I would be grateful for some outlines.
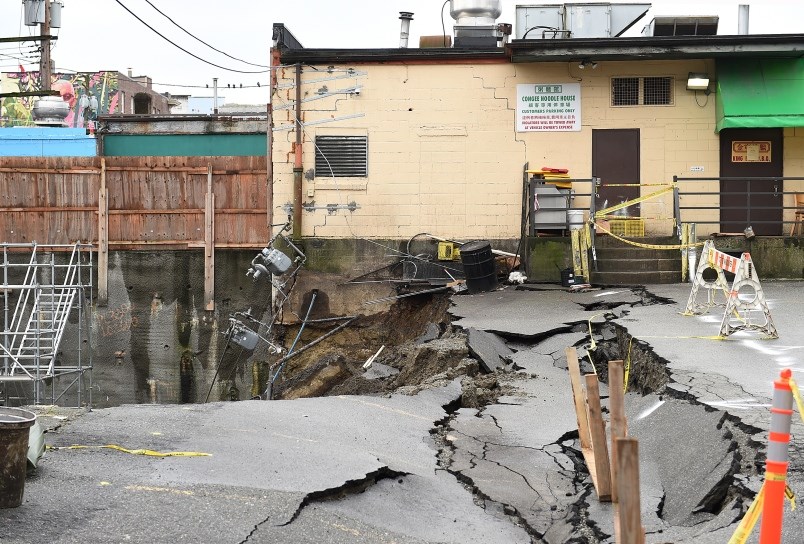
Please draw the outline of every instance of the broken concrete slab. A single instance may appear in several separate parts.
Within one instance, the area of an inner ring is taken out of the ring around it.
[[[563,291],[517,291],[508,289],[487,293],[454,297],[454,304],[448,311],[458,319],[452,324],[465,328],[473,327],[482,330],[499,333],[525,339],[536,339],[552,332],[566,332],[569,325],[586,322],[595,315],[586,311],[574,301],[578,297],[587,296],[583,293],[570,293]],[[605,320],[602,315],[594,318],[594,323],[601,323]]]
[[[589,339],[588,331],[582,332],[574,332],[557,334],[541,341],[532,348],[535,352],[553,356],[553,359],[558,359],[564,357],[565,348],[576,346],[581,342]]]
[[[514,353],[511,358],[514,369],[528,374],[536,374],[540,370],[546,366],[551,366],[555,363],[552,356],[536,352],[535,350],[525,350]]]
[[[445,471],[437,471],[434,478],[425,478],[415,475],[381,481],[368,493],[351,495],[342,500],[322,503],[319,508],[360,521],[374,527],[382,526],[392,534],[409,535],[424,542],[487,543],[519,543],[526,544],[530,542],[530,538],[524,529],[513,524],[507,516],[489,518],[488,514],[474,502],[461,483]],[[461,536],[457,537],[456,526],[459,522],[463,526],[460,531]]]
[[[363,373],[362,377],[368,380],[384,379],[399,374],[399,370],[393,367],[381,363],[373,362],[371,366]]]
[[[436,323],[428,323],[427,327],[424,333],[415,340],[415,344],[422,344],[436,339],[440,336],[441,332],[439,325]]]
[[[574,503],[582,492],[576,487],[574,463],[561,444],[576,423],[568,374],[547,363],[535,379],[509,379],[508,385],[517,391],[500,398],[498,404],[490,405],[481,410],[460,409],[448,424],[447,437],[450,455],[447,469],[475,488],[478,495],[505,506],[525,523],[533,533],[548,542],[565,542],[574,531],[572,519],[575,515]],[[522,418],[523,407],[530,417]],[[556,386],[557,382],[565,383],[567,387]]]
[[[469,351],[479,362],[481,367],[485,371],[490,373],[504,367],[507,360],[509,360],[513,352],[504,342],[500,337],[492,333],[478,330],[474,328],[467,329],[468,339],[467,343]]]

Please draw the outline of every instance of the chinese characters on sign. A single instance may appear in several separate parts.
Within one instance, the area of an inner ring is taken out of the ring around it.
[[[581,131],[580,90],[580,83],[564,83],[562,84],[517,84],[517,101],[516,116],[517,132],[542,131]]]
[[[748,163],[749,162],[771,162],[771,141],[734,141],[732,144],[732,162]]]

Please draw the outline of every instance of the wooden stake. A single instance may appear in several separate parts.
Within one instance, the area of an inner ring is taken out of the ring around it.
[[[623,386],[624,376],[624,366],[622,360],[609,361],[608,369],[609,385],[609,402],[611,429],[611,458],[612,480],[612,502],[618,502],[617,469],[617,438],[625,438],[627,434],[627,424],[624,409],[624,390]]]
[[[212,179],[213,175],[212,164],[208,165],[208,176],[207,191],[205,201],[205,304],[206,310],[211,311],[215,310],[214,287],[214,268],[215,262],[214,258],[215,242],[214,238],[215,234],[214,227],[215,203],[215,198]]]
[[[97,304],[102,307],[108,305],[108,203],[106,181],[106,165],[105,158],[101,158],[100,186],[98,204],[98,299]]]
[[[598,378],[596,374],[587,374],[585,378],[586,382],[589,424],[594,462],[594,475],[593,480],[600,501],[611,501],[611,473],[606,435],[600,402]]]
[[[641,521],[638,440],[631,438],[616,438],[618,453],[618,481],[620,536],[619,544],[644,544],[644,532]]]
[[[587,415],[586,403],[583,390],[581,383],[581,376],[576,348],[572,347],[565,348],[571,382],[572,391],[578,425],[580,445],[582,450],[591,450],[591,439],[589,433],[589,425]]]

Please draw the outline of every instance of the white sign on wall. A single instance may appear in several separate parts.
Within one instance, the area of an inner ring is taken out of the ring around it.
[[[579,83],[558,83],[554,84],[517,84],[516,132],[545,131],[581,131],[581,100]]]

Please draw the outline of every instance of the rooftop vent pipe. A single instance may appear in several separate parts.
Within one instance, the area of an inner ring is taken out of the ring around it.
[[[450,14],[458,26],[488,26],[495,25],[496,21],[500,16],[502,12],[501,0],[450,0]]]
[[[749,34],[749,5],[745,4],[738,5],[738,35],[745,35]]]
[[[399,12],[400,16],[399,18],[401,22],[400,39],[400,48],[408,48],[409,34],[410,24],[413,18],[413,12]]]

